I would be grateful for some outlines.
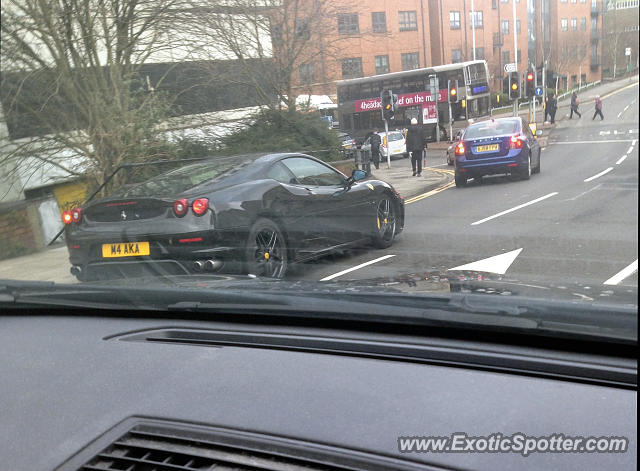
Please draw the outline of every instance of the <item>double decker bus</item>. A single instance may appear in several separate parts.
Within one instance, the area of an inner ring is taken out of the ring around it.
[[[390,129],[402,129],[408,127],[412,118],[416,118],[425,128],[425,133],[431,140],[435,140],[438,126],[443,133],[447,133],[450,118],[456,121],[489,115],[490,93],[487,62],[483,60],[470,61],[353,79],[337,81],[338,113],[340,129],[360,141],[374,129],[385,129],[381,114],[380,94],[384,90],[390,90],[399,97],[394,120],[389,123]],[[451,103],[451,118],[449,114],[447,85],[449,80],[458,80],[458,103]],[[437,76],[439,83],[439,91],[437,103],[432,99],[429,89],[429,76]]]

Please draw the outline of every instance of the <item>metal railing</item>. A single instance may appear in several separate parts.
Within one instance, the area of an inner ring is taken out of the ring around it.
[[[585,85],[584,86],[580,85],[571,89],[566,92],[559,95],[558,94],[557,100],[560,101],[571,95],[574,91],[576,92],[580,92],[582,91],[600,84],[601,82],[602,81],[598,80],[597,81],[589,83]]]

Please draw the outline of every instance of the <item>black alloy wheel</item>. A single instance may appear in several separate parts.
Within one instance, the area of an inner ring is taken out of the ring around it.
[[[246,255],[247,269],[248,273],[256,276],[279,279],[284,277],[288,267],[288,251],[284,236],[276,224],[268,219],[259,219],[253,226],[249,234],[247,242]]]
[[[373,240],[375,247],[380,248],[387,248],[392,245],[396,231],[396,224],[394,204],[388,196],[384,196],[376,203],[376,213],[375,230]]]

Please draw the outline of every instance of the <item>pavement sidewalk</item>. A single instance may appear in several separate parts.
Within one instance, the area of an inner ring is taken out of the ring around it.
[[[427,166],[423,168],[422,177],[412,176],[412,170],[410,158],[391,161],[391,168],[387,168],[387,161],[381,161],[379,169],[372,169],[372,174],[373,178],[384,181],[390,184],[406,199],[425,193],[445,185],[453,180],[453,174],[452,170],[441,168],[435,168],[431,165],[440,165],[445,162],[444,152],[432,150],[430,142],[427,154]]]

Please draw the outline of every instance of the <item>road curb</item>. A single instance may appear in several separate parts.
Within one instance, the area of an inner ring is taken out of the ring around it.
[[[439,180],[424,185],[411,191],[403,196],[404,199],[407,200],[423,194],[441,187],[453,181],[453,172],[444,170],[436,169],[428,169],[428,171],[439,174],[440,176]]]

